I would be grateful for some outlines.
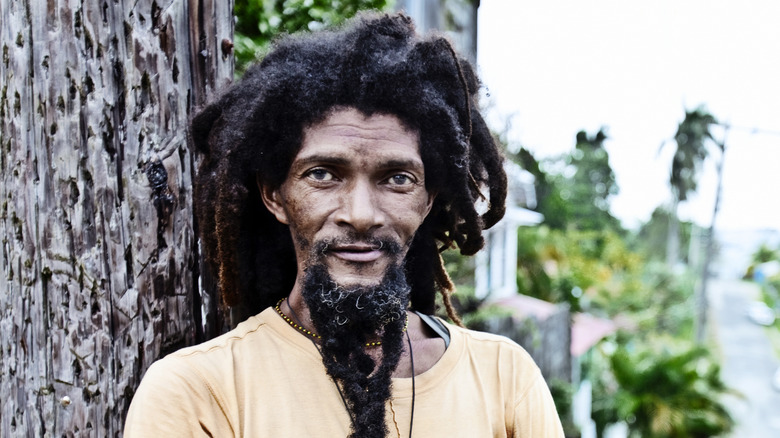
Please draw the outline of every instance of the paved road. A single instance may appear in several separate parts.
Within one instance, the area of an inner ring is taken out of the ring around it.
[[[722,377],[729,387],[736,389],[745,396],[741,399],[735,398],[727,400],[729,408],[739,424],[733,436],[739,438],[780,438],[780,392],[772,386],[773,375],[780,365],[780,361],[774,354],[764,329],[747,318],[746,311],[751,302],[759,296],[759,289],[755,284],[732,280],[712,280],[710,287],[712,326],[721,345],[723,357]]]

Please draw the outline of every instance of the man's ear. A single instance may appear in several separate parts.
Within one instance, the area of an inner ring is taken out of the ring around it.
[[[257,183],[263,202],[266,207],[276,218],[280,223],[290,225],[283,205],[283,200],[280,192],[281,188],[272,189],[270,186],[262,184],[258,175]]]

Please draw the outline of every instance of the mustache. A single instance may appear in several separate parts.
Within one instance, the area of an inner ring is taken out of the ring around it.
[[[321,256],[326,254],[334,248],[351,245],[362,245],[370,247],[371,250],[379,250],[387,252],[390,255],[399,255],[402,251],[402,245],[394,239],[387,237],[382,237],[367,235],[363,235],[352,232],[344,236],[329,238],[318,239],[312,246],[311,252],[316,255]]]

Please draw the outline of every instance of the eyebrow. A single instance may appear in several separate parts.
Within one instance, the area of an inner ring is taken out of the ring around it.
[[[328,164],[338,166],[346,166],[350,164],[351,160],[347,158],[338,156],[314,154],[314,155],[306,156],[295,160],[293,164],[294,167],[304,167],[313,164]],[[398,159],[392,158],[378,163],[378,167],[384,169],[397,168],[419,170],[424,170],[424,166],[422,162],[418,160],[408,159]]]
[[[311,164],[320,163],[324,164],[339,165],[343,166],[349,164],[350,160],[344,157],[335,156],[331,155],[310,155],[299,159],[295,159],[292,166],[305,166]]]
[[[421,161],[408,159],[391,159],[380,163],[380,168],[402,168],[406,169],[408,168],[418,170],[416,169],[423,170],[424,166]]]

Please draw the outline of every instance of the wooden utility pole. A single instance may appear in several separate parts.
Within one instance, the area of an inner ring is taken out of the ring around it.
[[[203,338],[202,301],[198,286],[199,263],[192,209],[192,177],[197,159],[187,142],[186,125],[193,110],[232,80],[232,0],[1,0],[0,9],[0,231],[0,436],[119,436],[128,404],[145,369],[161,355]]]
[[[719,157],[716,165],[717,177],[717,182],[716,195],[713,210],[711,223],[705,235],[706,241],[700,281],[700,283],[697,289],[696,301],[695,339],[698,344],[703,345],[707,342],[707,338],[709,334],[709,303],[708,290],[710,275],[711,263],[714,256],[715,248],[715,224],[718,216],[722,194],[723,176],[723,167],[725,159],[726,145],[726,139],[730,128],[726,126],[722,142],[716,142],[719,150]]]

